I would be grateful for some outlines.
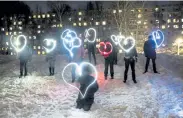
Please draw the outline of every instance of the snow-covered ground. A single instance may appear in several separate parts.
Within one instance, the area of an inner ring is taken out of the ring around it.
[[[8,56],[0,56],[0,118],[83,118],[153,118],[168,118],[183,117],[183,93],[182,95],[183,87],[182,75],[183,63],[181,61],[183,57],[178,57],[162,54],[158,54],[157,67],[161,74],[153,74],[152,71],[151,64],[147,74],[141,74],[144,70],[145,60],[144,56],[140,55],[136,68],[137,84],[134,84],[131,78],[131,69],[129,72],[128,80],[126,84],[122,83],[123,77],[124,67],[123,56],[119,57],[119,63],[115,67],[114,71],[115,71],[114,80],[109,79],[105,82],[103,75],[104,66],[102,57],[97,54],[97,59],[98,65],[96,66],[99,74],[98,81],[100,88],[95,97],[95,102],[91,109],[91,111],[87,112],[75,108],[75,103],[78,93],[78,91],[64,83],[61,77],[61,73],[65,65],[68,63],[65,56],[57,56],[56,69],[56,75],[53,77],[48,76],[48,71],[47,64],[44,56],[35,56],[28,65],[30,75],[24,78],[18,78],[19,74],[19,62],[16,57]],[[69,76],[71,71],[66,71]]]

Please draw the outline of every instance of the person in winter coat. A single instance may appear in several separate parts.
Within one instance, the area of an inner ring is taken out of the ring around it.
[[[78,64],[80,64],[84,59],[84,48],[82,44],[79,48],[75,48],[73,51],[74,55],[72,58],[72,62],[74,62]],[[75,75],[76,68],[74,67],[72,67],[72,83],[75,82],[76,74]]]
[[[95,66],[97,64],[96,59],[95,52],[96,42],[91,43],[93,42],[88,42],[87,44],[88,54],[90,64],[91,62],[91,55],[93,55],[94,62]]]
[[[137,83],[136,79],[135,70],[135,60],[137,63],[137,52],[135,47],[133,48],[128,52],[125,52],[124,60],[125,62],[125,66],[124,77],[124,81],[122,82],[126,83],[127,79],[127,77],[129,66],[131,66],[132,74],[132,79],[134,83]],[[124,45],[124,48],[128,48],[132,46],[132,44],[130,40],[127,42],[127,45]]]
[[[114,64],[116,59],[114,58],[116,58],[115,55],[116,51],[115,53],[116,50],[113,49],[112,51],[113,52],[108,55],[104,56],[105,61],[105,65],[104,74],[105,80],[107,80],[108,70],[109,65],[110,67],[110,71],[111,79],[115,78],[114,77]],[[107,51],[108,52],[110,50],[112,50],[110,49],[114,47],[114,45],[110,39],[109,38],[104,42],[110,42],[112,45],[112,47],[107,46],[106,52]]]
[[[27,76],[27,71],[28,73],[27,66],[28,60],[29,62],[32,58],[32,54],[30,49],[27,45],[24,49],[23,51],[22,49],[22,51],[18,53],[18,57],[20,61],[20,74],[19,78],[20,78],[24,75],[25,76]]]
[[[98,84],[94,77],[90,75],[91,73],[90,68],[88,66],[84,66],[82,70],[82,76],[79,77],[78,81],[80,84],[80,90],[82,94],[84,94],[88,86],[92,83],[93,83],[88,90],[85,96],[83,97],[79,92],[78,97],[76,101],[77,105],[76,108],[80,109],[83,108],[85,112],[86,111],[89,111],[94,101],[94,95],[96,91],[97,93],[98,88]],[[92,82],[95,81],[94,83]]]
[[[46,58],[46,60],[49,64],[49,70],[50,76],[53,76],[55,72],[55,68],[56,54],[54,49],[52,52],[47,53]]]
[[[156,50],[156,45],[153,39],[152,35],[149,35],[148,39],[144,44],[144,53],[146,58],[146,62],[145,69],[144,73],[148,72],[148,68],[150,60],[151,58],[153,65],[153,69],[154,73],[158,73],[156,69],[156,62],[155,64],[156,56],[156,52],[155,48]]]

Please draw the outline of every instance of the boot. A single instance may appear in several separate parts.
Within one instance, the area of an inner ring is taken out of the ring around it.
[[[54,68],[52,68],[52,75],[54,75]]]
[[[133,82],[136,84],[137,82],[134,78]]]
[[[107,80],[107,76],[105,76],[105,80]]]

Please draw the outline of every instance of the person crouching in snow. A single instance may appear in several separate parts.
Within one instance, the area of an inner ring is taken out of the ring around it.
[[[131,66],[132,74],[132,78],[134,83],[137,83],[136,79],[135,70],[135,60],[137,63],[137,52],[135,47],[133,48],[128,52],[125,52],[124,60],[125,62],[125,66],[124,77],[124,81],[122,82],[126,83],[127,77],[129,66],[130,65]],[[132,46],[132,42],[129,40],[126,45],[123,46],[127,49]]]
[[[76,101],[77,104],[76,108],[81,109],[82,109],[83,107],[84,111],[89,111],[94,101],[94,95],[96,91],[97,93],[98,88],[98,84],[94,77],[90,75],[91,73],[91,71],[89,67],[88,66],[84,66],[82,70],[82,77],[81,75],[78,79],[78,81],[80,85],[80,89],[81,93],[79,92],[78,97]],[[86,95],[84,97],[80,94],[82,93],[83,94],[84,94],[87,88],[91,83],[93,83],[89,88],[87,91]]]
[[[74,62],[78,64],[79,65],[84,59],[84,48],[82,44],[79,48],[77,48],[73,49],[73,54],[74,54],[72,58],[72,62]],[[75,82],[76,74],[75,75],[76,67],[72,67],[72,83]]]
[[[46,59],[47,63],[48,61],[49,66],[49,70],[50,76],[53,76],[55,72],[55,67],[56,55],[55,51],[53,51],[48,53],[47,52]]]

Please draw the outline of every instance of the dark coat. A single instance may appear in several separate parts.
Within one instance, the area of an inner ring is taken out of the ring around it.
[[[81,76],[78,80],[80,84],[80,90],[84,95],[84,91],[85,92],[87,87],[93,82],[95,78],[93,76],[87,75],[83,75],[85,76]],[[94,97],[94,93],[98,90],[98,85],[97,81],[93,84],[92,84],[88,90],[86,95],[85,98],[93,98]]]
[[[115,63],[113,64],[117,63],[117,51],[114,44],[110,41],[108,39],[108,43],[109,42],[112,44],[113,48],[112,52],[109,56],[105,57],[104,57],[106,61],[109,61],[111,63]],[[109,48],[111,47],[107,47],[107,48],[107,50],[111,50],[109,49],[108,48]]]
[[[25,61],[31,60],[32,56],[32,53],[30,52],[32,52],[28,46],[27,45],[24,49],[24,50],[21,51],[18,55],[19,59],[21,62],[23,61],[27,62]]]
[[[138,55],[137,54],[136,47],[132,48],[129,52],[125,52],[125,54],[124,58],[127,59],[135,59]],[[128,48],[128,44],[126,47]]]
[[[144,51],[145,57],[153,59],[156,59],[156,51],[155,48],[156,50],[156,45],[154,41],[152,40],[147,40],[144,44]]]
[[[88,51],[92,51],[90,52],[95,51],[96,46],[96,42],[92,42],[94,43],[87,42],[87,47]]]

